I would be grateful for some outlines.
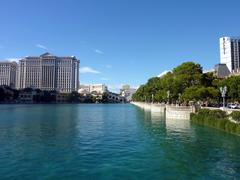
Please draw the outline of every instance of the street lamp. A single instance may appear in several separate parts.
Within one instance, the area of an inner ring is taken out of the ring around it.
[[[178,97],[179,105],[180,105],[181,93],[178,93]]]
[[[225,99],[227,91],[227,87],[225,85],[224,87],[220,87],[221,97],[222,95],[223,101],[223,108],[225,108]]]
[[[169,104],[170,93],[169,89],[167,92],[168,104]]]

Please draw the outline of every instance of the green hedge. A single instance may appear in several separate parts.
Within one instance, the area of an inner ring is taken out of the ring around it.
[[[204,109],[200,109],[198,113],[194,114],[193,112],[191,115],[191,122],[211,127],[222,130],[226,132],[238,135],[240,135],[240,124],[239,124],[229,121],[228,116],[225,111],[219,110],[214,110]],[[240,117],[240,116],[240,114],[238,114],[233,116],[236,117],[234,116]],[[229,115],[232,116],[232,115],[233,114]],[[235,120],[234,117],[233,119]]]
[[[233,111],[230,115],[230,117],[234,120],[238,122],[240,122],[240,111]]]

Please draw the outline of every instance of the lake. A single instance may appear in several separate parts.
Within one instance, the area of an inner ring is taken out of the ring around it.
[[[156,113],[147,112],[130,104],[64,104],[62,105],[0,105],[0,179],[120,179],[240,179],[240,137],[207,127],[192,124],[186,120],[173,120],[165,119],[163,115]]]

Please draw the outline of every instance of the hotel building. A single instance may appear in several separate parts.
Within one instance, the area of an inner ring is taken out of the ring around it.
[[[34,88],[44,90],[56,90],[60,92],[69,93],[73,91],[77,91],[79,86],[79,67],[80,61],[75,56],[67,57],[58,57],[49,53],[46,53],[39,56],[28,56],[23,59],[19,60],[18,75],[18,89],[29,88],[27,87]]]
[[[240,67],[240,38],[227,37],[223,37],[221,38],[220,39],[220,63],[222,64],[226,64],[230,72],[233,73],[239,71]]]
[[[90,85],[90,92],[93,93],[91,92],[96,92],[100,94],[102,94],[106,92],[107,92],[107,86],[104,84],[94,84]]]
[[[96,92],[94,93],[102,94],[106,92],[108,92],[108,87],[104,84],[97,84],[83,85],[84,84],[80,85],[80,88],[78,92],[82,94],[90,94]]]
[[[134,88],[129,87],[131,86],[129,85],[123,85],[121,89],[120,88],[120,92],[121,96],[125,98],[127,102],[130,102],[132,99],[133,94],[138,90]]]
[[[15,88],[16,86],[16,79],[17,63],[15,62],[0,62],[0,85],[4,85],[12,87],[10,88]]]

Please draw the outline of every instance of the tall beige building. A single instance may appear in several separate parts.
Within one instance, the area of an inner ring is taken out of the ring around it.
[[[11,87],[14,88],[16,87],[16,77],[17,63],[15,62],[0,62],[0,85],[6,85]]]
[[[30,56],[26,57],[19,62],[18,73],[18,88],[21,89],[29,87],[33,88],[37,88],[43,90],[56,90],[62,92],[69,93],[67,92],[77,91],[79,86],[79,67],[80,61],[75,56],[67,57],[58,57],[49,53],[46,53],[39,56]]]

